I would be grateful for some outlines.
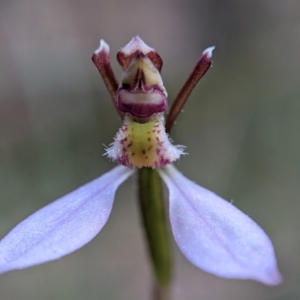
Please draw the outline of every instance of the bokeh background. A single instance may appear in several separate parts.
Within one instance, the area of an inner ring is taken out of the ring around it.
[[[192,94],[172,133],[175,143],[187,145],[189,154],[176,165],[187,176],[231,201],[263,227],[274,243],[279,264],[285,280],[281,287],[267,287],[255,282],[221,279],[205,273],[188,263],[174,244],[175,278],[173,289],[174,299],[229,300],[300,300],[300,204],[299,200],[300,188],[300,84],[300,5],[299,1],[253,1],[187,0],[183,1],[61,0],[0,0],[0,237],[4,236],[13,226],[35,210],[112,168],[113,164],[103,157],[104,147],[112,141],[120,122],[99,74],[89,58],[98,46],[99,38],[104,38],[111,47],[112,64],[118,78],[122,75],[115,59],[115,53],[137,33],[164,58],[163,78],[171,102],[201,54],[207,46],[215,45],[214,65]],[[84,248],[58,261],[21,271],[14,271],[0,277],[0,300],[81,299],[150,299],[152,272],[148,262],[136,197],[136,178],[132,178],[119,189],[111,217],[102,232]]]

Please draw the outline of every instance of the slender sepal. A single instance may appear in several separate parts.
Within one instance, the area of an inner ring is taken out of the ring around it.
[[[101,75],[109,93],[110,93],[112,99],[115,106],[116,108],[115,98],[116,92],[118,88],[118,80],[117,80],[110,63],[110,55],[109,57],[110,50],[109,45],[102,39],[101,38],[99,48],[95,50],[95,51],[92,57],[92,60]],[[121,117],[123,117],[123,113],[118,111]]]
[[[189,77],[177,95],[170,108],[170,110],[166,119],[166,132],[169,133],[172,127],[174,122],[180,113],[188,98],[190,94],[200,79],[203,77],[210,67],[212,62],[211,57],[212,59],[212,53],[215,47],[214,46],[208,48],[204,50],[201,56]]]

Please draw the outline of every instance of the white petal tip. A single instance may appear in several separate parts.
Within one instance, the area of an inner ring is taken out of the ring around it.
[[[202,55],[204,56],[204,55],[208,57],[209,58],[213,57],[212,56],[212,53],[215,48],[215,46],[210,46],[212,47],[209,47],[203,51]]]
[[[261,280],[258,281],[262,281],[261,282],[267,285],[274,286],[280,285],[283,281],[283,278],[281,274],[280,273],[277,268],[274,270],[273,270],[267,274],[267,276]]]
[[[110,49],[108,44],[102,39],[100,39],[100,43],[99,48],[96,49],[94,53],[97,54],[101,53],[99,52],[104,52],[109,53],[109,51]]]
[[[154,49],[150,47],[137,35],[138,36],[133,37],[128,44],[121,49],[120,52],[124,53],[125,55],[129,55],[135,52],[136,51],[140,51],[145,54],[150,53],[148,52],[154,51]]]

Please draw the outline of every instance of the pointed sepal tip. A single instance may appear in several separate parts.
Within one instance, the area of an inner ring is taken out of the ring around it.
[[[99,47],[94,51],[94,54],[99,54],[100,52],[104,52],[109,53],[110,49],[109,45],[103,40],[105,39],[100,39]]]
[[[215,47],[216,46],[212,46],[207,48],[203,51],[202,56],[207,56],[209,58],[213,57],[212,56],[212,52],[214,51]]]

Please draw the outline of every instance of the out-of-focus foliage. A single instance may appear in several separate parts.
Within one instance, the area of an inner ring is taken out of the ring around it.
[[[121,71],[114,58],[117,50],[137,34],[158,51],[164,60],[163,77],[171,101],[189,73],[202,51],[208,46],[215,45],[214,65],[192,94],[172,133],[172,138],[178,143],[187,145],[190,155],[181,159],[178,167],[190,178],[230,200],[264,228],[273,241],[285,283],[277,288],[264,287],[258,283],[220,279],[204,273],[187,262],[175,247],[175,272],[174,299],[295,300],[300,298],[300,217],[300,183],[300,87],[299,83],[300,67],[300,1],[191,1],[77,1],[14,0],[0,2],[0,233],[1,237],[18,222],[38,208],[108,170],[113,165],[102,157],[104,145],[110,143],[120,124],[108,94],[90,58],[101,37],[111,46],[113,66],[119,78]],[[27,270],[5,274],[0,279],[0,300],[21,299],[148,299],[148,293],[151,289],[151,272],[143,239],[136,200],[136,187],[134,179],[125,184],[118,193],[112,215],[106,227],[96,239],[79,251],[61,260]]]

